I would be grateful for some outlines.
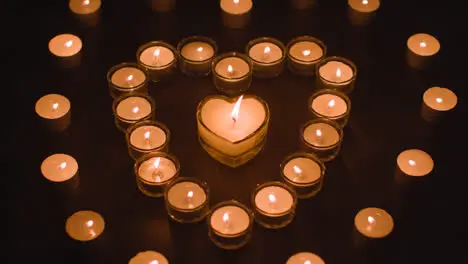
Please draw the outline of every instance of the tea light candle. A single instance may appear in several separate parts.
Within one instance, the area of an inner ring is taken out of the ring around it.
[[[240,95],[247,90],[250,86],[252,79],[252,71],[253,67],[251,62],[249,58],[245,55],[234,52],[231,52],[220,55],[213,60],[212,68],[213,73],[213,81],[217,89],[222,92],[230,96]]]
[[[144,252],[140,252],[131,259],[128,263],[129,264],[169,264],[169,263],[166,257],[160,253],[155,251],[142,251]]]
[[[250,16],[250,12],[252,8],[253,4],[251,0],[220,0],[220,6],[222,11],[223,17],[223,21],[225,26],[231,28],[243,28],[248,24]]]
[[[429,122],[433,122],[437,121],[447,112],[455,108],[456,104],[457,106],[458,99],[455,93],[450,90],[446,88],[436,87],[432,87],[424,92],[423,97],[423,103],[421,109],[421,114],[424,119]]]
[[[304,152],[300,152],[289,155],[282,163],[280,167],[281,169],[281,174],[285,182],[295,189],[298,196],[298,198],[308,198],[319,192],[322,186],[325,172],[325,165],[318,157],[312,154]]]
[[[167,151],[170,136],[170,132],[168,128],[163,124],[159,122],[149,120],[147,121],[139,122],[135,124],[129,128],[126,134],[127,143],[129,148],[129,153],[132,158],[136,159],[143,155],[151,152],[160,151]]]
[[[408,52],[407,53],[407,61],[409,65],[415,68],[422,68],[429,65],[431,58],[435,56],[439,51],[441,47],[440,43],[435,37],[428,34],[423,33],[419,33],[411,36],[407,41]]]
[[[252,60],[254,68],[254,75],[260,77],[264,77],[266,78],[278,76],[282,71],[284,67],[285,51],[285,47],[278,39],[262,37],[253,40],[248,43],[246,49],[246,53]]]
[[[49,41],[49,51],[53,54],[58,57],[68,57],[73,56],[77,54],[81,51],[82,47],[82,42],[80,38],[74,35],[70,34],[61,34],[56,36]]]
[[[259,224],[265,227],[274,229],[281,228],[289,224],[293,220],[295,213],[295,208],[297,203],[297,199],[295,191],[285,184],[278,182],[270,182],[258,186],[254,192],[253,199],[253,203],[255,219]]]
[[[105,227],[105,222],[101,215],[93,211],[89,211],[85,210],[76,212],[69,217],[66,222],[65,227],[67,234],[73,239],[80,241],[89,241],[95,239],[100,236],[103,232]]]
[[[333,120],[343,127],[347,124],[349,118],[351,107],[351,102],[348,96],[343,93],[334,90],[324,89],[326,90],[321,90],[311,95],[309,99],[309,110],[313,118],[324,118],[328,119]]]
[[[138,63],[147,69],[150,75],[152,80],[156,82],[173,74],[177,66],[176,53],[177,52],[174,47],[167,43],[162,41],[153,41],[143,45],[138,49],[137,54],[137,59]]]
[[[304,148],[309,151],[317,155],[321,160],[325,161],[329,161],[333,159],[338,155],[343,137],[343,132],[340,126],[335,122],[331,120],[319,118],[310,121],[305,124],[301,129],[301,140]]]
[[[186,38],[180,41],[177,48],[180,57],[179,60],[179,66],[180,70],[186,74],[191,75],[208,75],[211,71],[211,62],[217,51],[216,43],[212,40],[206,37],[199,36],[195,36]]]
[[[357,25],[364,25],[368,23],[371,18],[379,8],[380,6],[380,0],[348,0],[349,12],[349,17],[352,24]]]
[[[298,74],[303,75],[310,76],[315,74],[316,65],[326,54],[326,47],[324,43],[317,39],[309,36],[302,36],[292,40],[287,46],[288,54],[288,66],[291,71]]]
[[[350,93],[354,87],[354,81],[356,77],[357,71],[356,66],[350,61],[344,58],[335,56],[333,57],[328,57],[324,59],[318,64],[317,68],[318,70],[317,79],[320,85],[324,88],[334,89],[346,93]]]
[[[179,175],[180,168],[180,164],[175,156],[161,152],[154,152],[140,157],[135,163],[134,170],[137,180],[137,186],[143,194],[153,197],[160,197],[164,195],[164,190],[167,185]]]
[[[325,264],[324,260],[319,256],[313,253],[307,252],[299,252],[301,253],[297,253],[292,256],[287,260],[286,264]]]
[[[197,179],[187,178],[178,178],[167,186],[165,193],[166,207],[169,216],[175,221],[183,223],[196,222],[200,221],[209,213],[209,193],[208,186]]]
[[[410,149],[402,152],[398,155],[397,160],[397,164],[399,171],[403,173],[404,175],[409,176],[420,177],[425,176],[432,172],[434,166],[434,162],[430,155],[422,150],[414,149]]]
[[[392,231],[394,226],[394,222],[392,216],[384,210],[379,208],[370,207],[360,210],[355,217],[354,222],[355,227],[358,232],[364,236],[372,239],[383,238],[389,235]]]
[[[66,129],[70,125],[71,119],[71,105],[69,100],[65,97],[61,95],[57,94],[49,94],[42,97],[37,101],[35,105],[35,109],[36,113],[40,116],[43,123],[46,128],[52,131],[62,131]]]
[[[111,96],[115,98],[125,94],[136,93],[147,93],[147,87],[149,79],[149,74],[146,68],[135,63],[122,63],[113,67],[109,70],[107,74],[107,78],[111,94]]]
[[[218,247],[226,249],[237,249],[245,245],[250,240],[253,224],[253,217],[251,212],[245,205],[233,200],[220,203],[213,208],[208,218],[209,236],[210,238]]]
[[[251,95],[247,95],[232,99],[222,96],[210,96],[204,99],[198,106],[197,111],[198,133],[200,142],[209,155],[218,161],[228,166],[235,167],[242,165],[254,157],[261,149],[265,141],[270,116],[268,107],[266,103],[258,97]]]
[[[101,0],[70,0],[69,3],[69,7],[71,11],[79,15],[88,15],[94,13],[99,10],[99,9],[101,5]]]
[[[64,182],[70,180],[78,174],[78,164],[76,160],[71,156],[64,154],[53,154],[44,160],[41,165],[41,172],[44,177],[50,181],[55,182]]]
[[[125,132],[128,127],[140,121],[143,121],[152,118],[154,110],[154,103],[151,97],[143,94],[136,94],[132,94],[126,95],[120,97],[115,100],[113,106],[116,124],[118,128]]]

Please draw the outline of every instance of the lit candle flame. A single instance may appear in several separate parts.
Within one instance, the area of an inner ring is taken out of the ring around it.
[[[441,98],[436,98],[436,102],[438,103],[442,103],[443,101],[443,99]]]
[[[84,0],[82,3],[83,6],[89,5],[90,4],[90,0]]]
[[[368,0],[362,0],[362,4],[365,5],[369,4],[368,3]]]
[[[148,264],[159,264],[159,261],[157,260],[153,260]]]
[[[90,220],[86,222],[86,224],[88,227],[92,227],[94,225],[94,221],[92,220]]]
[[[336,72],[336,76],[337,78],[341,78],[342,74],[342,70],[341,72],[340,68],[337,68]]]
[[[425,48],[427,46],[426,42],[422,41],[423,42],[419,42],[421,43],[419,44],[421,48]]]
[[[63,170],[64,169],[67,167],[67,162],[62,162],[59,166],[59,168]]]
[[[154,57],[159,57],[160,53],[160,49],[158,47],[154,52],[154,54],[153,52]]]
[[[133,76],[131,73],[127,78],[128,83],[129,82],[133,80]]]
[[[58,109],[59,105],[59,103],[54,103],[52,106],[52,110],[54,111]]]
[[[239,0],[233,0],[234,5],[235,4],[238,4],[239,2]]]
[[[136,114],[137,113],[139,112],[139,108],[140,107],[136,106],[132,109],[132,112]]]
[[[230,65],[228,65],[227,72],[228,70],[228,74],[232,74],[233,72],[233,67]]]
[[[264,55],[268,55],[269,54],[271,50],[269,46],[268,46],[264,48]]]
[[[309,56],[311,53],[311,51],[309,50],[306,50],[302,51],[302,54],[305,56]]]
[[[301,174],[302,173],[302,169],[300,169],[296,164],[295,166],[294,164],[293,169],[296,174]]]
[[[417,163],[413,160],[409,160],[408,162],[410,166],[415,166],[416,164]]]
[[[153,165],[154,168],[157,169],[158,169],[160,165],[160,161],[162,159],[159,157],[157,157],[154,162]]]
[[[269,194],[268,197],[270,203],[276,203],[277,200],[275,195],[273,194]]]
[[[367,221],[368,219],[368,223],[373,225],[373,223],[374,225],[376,221],[374,217],[370,216],[368,216]]]
[[[203,47],[198,47],[197,50],[198,52],[202,52],[203,51]]]
[[[189,199],[193,198],[194,194],[194,192],[193,191],[189,191],[187,194],[187,199]]]
[[[307,260],[303,263],[306,264],[312,264],[310,260]]]
[[[231,116],[234,122],[234,123],[238,120],[239,116],[239,111],[240,107],[243,97],[243,95],[241,95],[235,104],[232,111]]]
[[[331,99],[328,104],[328,108],[333,108],[334,107],[336,103],[334,99]]]
[[[317,137],[321,137],[322,135],[322,131],[319,129],[316,130],[316,135]]]
[[[226,211],[223,215],[223,221],[226,225],[229,221],[230,217],[229,218],[229,213],[227,212]]]
[[[65,43],[64,45],[68,48],[69,48],[73,45],[73,41],[71,40],[70,40],[66,42]]]
[[[149,140],[150,138],[150,132],[148,131],[144,133],[144,136],[145,140]]]

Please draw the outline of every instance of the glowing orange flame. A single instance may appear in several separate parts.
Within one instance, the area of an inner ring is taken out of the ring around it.
[[[274,194],[270,194],[269,193],[268,198],[271,204],[272,203],[276,203],[277,200],[275,195]]]
[[[241,95],[235,104],[232,111],[231,116],[234,122],[238,122],[237,121],[239,117],[239,113],[240,107],[243,97],[243,95]]]
[[[295,166],[294,164],[293,169],[296,174],[301,174],[302,173],[302,169],[300,169],[296,164]]]
[[[311,53],[311,51],[309,50],[306,50],[302,51],[302,54],[305,56],[309,56]]]
[[[157,157],[154,162],[153,165],[154,168],[157,169],[158,169],[160,165],[160,161],[162,159],[159,157]]]

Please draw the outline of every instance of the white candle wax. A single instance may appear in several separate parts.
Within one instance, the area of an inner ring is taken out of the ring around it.
[[[409,176],[425,176],[432,171],[434,166],[434,162],[430,155],[425,152],[421,150],[415,149],[409,149],[411,150],[406,150],[400,153],[397,158],[397,164],[400,170],[404,173]]]
[[[370,13],[376,11],[380,6],[380,0],[348,0],[348,3],[351,8],[359,12],[366,13]]]
[[[342,62],[338,61],[330,61],[322,65],[319,69],[319,75],[325,80],[333,83],[337,85],[345,85],[349,83],[354,76],[353,69],[348,65]]]
[[[292,195],[289,191],[284,188],[277,186],[267,186],[258,191],[255,196],[255,206],[260,210],[268,215],[273,217],[282,216],[289,211],[293,207],[294,203],[294,199]]]
[[[436,87],[432,87],[425,91],[423,95],[423,102],[430,108],[437,111],[448,111],[454,108],[457,104],[458,99],[455,93],[450,90],[446,88]]]
[[[280,60],[283,56],[283,52],[281,48],[277,45],[271,42],[261,42],[252,46],[249,51],[249,57],[258,62],[267,64],[275,62]]]
[[[70,34],[62,34],[56,36],[50,40],[48,45],[49,49],[50,52],[56,56],[61,57],[69,57],[79,53],[82,48],[82,42],[80,38],[74,35]]]
[[[203,188],[197,184],[190,181],[185,181],[187,182],[182,182],[174,184],[168,191],[167,197],[169,204],[176,208],[183,210],[191,210],[196,208],[204,204],[207,200],[207,196]]]
[[[333,146],[339,142],[340,136],[337,130],[332,126],[328,124],[324,123],[314,123],[305,128],[303,133],[303,137],[308,144],[318,147],[328,147]]]
[[[49,94],[42,97],[36,102],[35,109],[36,113],[41,117],[47,119],[57,119],[62,117],[69,113],[71,106],[70,101],[65,97],[61,95],[57,94]]]
[[[136,121],[146,117],[151,114],[152,108],[150,103],[147,99],[140,97],[136,96],[132,96],[124,99],[117,105],[116,110],[116,114],[121,118],[127,120]]]
[[[141,70],[137,68],[131,67],[125,67],[120,69],[119,69],[112,74],[111,78],[111,82],[116,86],[123,88],[132,88],[138,86],[143,83],[146,79],[145,73]]]
[[[311,159],[303,157],[300,157],[289,160],[286,164],[283,169],[283,173],[286,178],[295,183],[300,184],[306,184],[314,182],[320,179],[322,175],[322,170],[319,164],[315,161]]]
[[[142,251],[144,252],[140,252],[131,259],[128,263],[129,264],[169,264],[169,263],[165,256],[158,252],[152,251]]]
[[[168,65],[172,63],[175,59],[175,55],[174,54],[170,49],[163,46],[151,46],[143,51],[140,56],[139,59],[142,63],[148,66],[156,68],[163,68]]]
[[[384,210],[379,208],[371,208],[373,207],[363,209],[355,216],[354,223],[357,230],[363,235],[370,238],[382,238],[388,236],[392,231],[394,226],[394,222],[392,216]]]
[[[193,41],[195,42],[190,42],[184,45],[181,50],[181,55],[186,59],[197,62],[205,61],[212,58],[214,55],[214,49],[209,43],[198,41]]]
[[[253,5],[252,0],[221,0],[220,2],[220,6],[223,11],[230,14],[237,15],[245,14],[251,10]]]
[[[216,64],[215,69],[216,73],[221,76],[228,79],[236,79],[241,78],[245,76],[250,72],[250,68],[248,63],[244,60],[240,58],[236,57],[228,57],[221,60]]]
[[[312,104],[312,109],[317,113],[323,116],[331,118],[341,116],[347,112],[348,106],[345,100],[337,95],[331,94],[322,94],[313,99]]]
[[[422,56],[432,56],[439,52],[440,48],[440,44],[438,40],[434,37],[428,34],[423,33],[420,33],[413,35],[408,39],[407,44],[408,48],[414,53],[417,55]]]
[[[72,11],[73,12],[80,15],[85,15],[90,14],[95,12],[100,8],[101,4],[101,0],[70,0],[69,3],[69,7]]]
[[[166,141],[167,137],[165,131],[160,128],[156,126],[152,125],[144,125],[146,126],[141,126],[133,130],[130,135],[130,141],[131,145],[137,148],[145,150],[149,150],[158,148],[163,145]]]
[[[64,154],[53,154],[44,160],[41,165],[41,172],[45,178],[53,182],[63,182],[68,180],[72,178],[77,174],[78,170],[78,164],[76,160],[71,156]]]
[[[66,222],[65,227],[67,234],[72,238],[76,240],[83,241],[87,241],[92,240],[96,238],[101,235],[104,230],[105,226],[105,222],[101,215],[95,212],[91,211],[78,211],[69,217]]]
[[[228,205],[230,206],[224,206],[217,209],[212,214],[210,220],[210,224],[212,228],[216,231],[218,235],[223,236],[229,237],[233,235],[239,234],[247,230],[250,224],[250,218],[248,213],[243,209],[237,206]]]
[[[324,260],[316,254],[308,252],[301,252],[292,256],[287,260],[286,264],[325,264]]]
[[[149,182],[156,183],[164,183],[168,181],[173,178],[177,174],[177,170],[176,166],[173,161],[164,157],[153,157],[141,163],[138,169],[138,176],[143,179]]]
[[[289,49],[289,53],[292,58],[298,60],[306,62],[312,62],[317,60],[323,57],[324,52],[321,46],[320,47],[317,43],[310,41],[301,41],[294,43]]]

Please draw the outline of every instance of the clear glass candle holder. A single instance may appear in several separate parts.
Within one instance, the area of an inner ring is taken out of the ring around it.
[[[140,122],[136,123],[127,129],[126,138],[127,143],[130,156],[135,160],[144,155],[153,152],[167,152],[171,135],[169,130],[166,125],[160,122],[151,120],[147,120]]]
[[[316,38],[309,36],[300,36],[290,41],[287,45],[287,62],[288,68],[294,73],[301,75],[307,76],[311,76],[315,75],[316,71],[316,67],[319,62],[325,57],[327,52],[327,48],[325,44],[320,40]]]
[[[309,198],[317,194],[322,189],[324,177],[326,169],[325,164],[314,154],[303,152],[297,152],[286,157],[283,161],[280,166],[281,175],[284,181],[293,188],[294,188],[297,194],[298,198],[302,199]]]
[[[134,165],[134,172],[136,179],[138,189],[144,194],[151,197],[160,197],[164,196],[164,192],[167,185],[179,177],[180,171],[180,164],[177,158],[170,154],[163,152],[154,152],[142,156],[137,159]]]
[[[242,111],[246,111],[247,114],[255,115],[255,117],[264,120],[257,120],[259,125],[251,134],[247,135],[241,139],[233,142],[225,137],[230,135],[220,135],[215,132],[214,127],[229,132],[229,128],[235,125],[230,123],[229,127],[221,128],[219,126],[221,118],[232,121],[231,110],[235,104],[237,99],[215,94],[214,96],[209,96],[200,102],[197,108],[197,119],[198,135],[200,143],[207,153],[213,158],[221,163],[234,168],[244,164],[249,161],[257,155],[263,147],[265,142],[270,118],[270,114],[268,106],[265,101],[258,97],[253,95],[244,95],[243,100],[244,103],[240,105],[239,112],[242,117]],[[220,113],[219,109],[225,109],[228,108],[225,116],[216,116],[209,114],[213,111]],[[207,120],[203,120],[205,106],[209,104],[214,103],[207,112]],[[255,102],[245,103],[246,100],[252,100]],[[262,110],[264,115],[262,116]]]
[[[275,181],[277,182],[269,182],[259,185],[254,191],[252,197],[252,206],[254,209],[254,213],[255,221],[260,225],[266,228],[273,229],[278,229],[286,226],[294,220],[295,213],[295,209],[297,205],[297,195],[294,189],[284,183]]]
[[[233,200],[232,200],[219,203],[212,208],[208,217],[207,216],[208,230],[208,235],[214,244],[220,248],[232,250],[240,248],[247,244],[251,240],[253,225],[253,214],[249,208],[240,202]]]
[[[201,76],[205,76],[211,74],[211,65],[212,61],[216,54],[218,49],[215,41],[207,37],[201,36],[192,36],[183,39],[179,42],[177,46],[177,50],[179,57],[178,62],[180,70],[184,73],[188,75]]]
[[[142,66],[135,63],[130,62],[126,62],[114,66],[108,71],[107,75],[107,79],[110,90],[110,94],[114,99],[123,95],[128,94],[135,93],[139,93],[146,94],[148,90],[149,74],[146,68]]]
[[[194,178],[180,177],[170,183],[165,190],[165,202],[168,215],[175,221],[181,223],[191,223],[198,222],[204,219],[209,212],[209,197],[210,193],[208,184],[199,180]]]
[[[286,49],[283,43],[275,38],[267,37],[261,37],[251,41],[247,44],[245,53],[249,56],[252,61],[253,65],[253,72],[254,76],[262,78],[270,78],[275,77],[281,74],[284,68],[284,61],[286,57]]]
[[[351,110],[351,101],[349,97],[345,94],[341,92],[334,90],[328,89],[320,90],[311,95],[308,102],[308,109],[311,114],[312,118],[323,118],[332,120],[339,124],[343,128],[348,122]]]
[[[313,153],[323,161],[329,161],[334,159],[338,154],[340,150],[343,139],[343,131],[340,125],[333,121],[328,119],[318,118],[309,121],[302,126],[300,130],[301,148],[302,149],[307,152]]]
[[[347,94],[351,93],[354,88],[355,81],[357,76],[357,68],[355,64],[349,60],[342,57],[333,56],[331,57],[327,57],[322,60],[317,64],[316,73],[317,83],[319,88],[324,89],[332,89],[340,91]]]
[[[113,105],[113,110],[115,118],[115,122],[118,129],[124,132],[126,132],[129,127],[138,122],[152,119],[154,115],[155,108],[155,104],[153,99],[149,95],[137,93],[132,93],[123,95],[114,100]],[[128,115],[123,116],[119,113],[120,109],[126,112],[132,111],[135,115],[134,116]],[[143,113],[137,115],[135,112]],[[129,107],[132,109],[123,109]],[[133,101],[134,98],[134,103],[128,101]]]
[[[139,47],[136,54],[136,57],[139,64],[147,69],[151,79],[154,82],[158,82],[169,77],[173,75],[177,68],[177,50],[171,45],[163,41],[153,41],[146,43]]]
[[[237,96],[245,92],[250,87],[252,80],[253,65],[249,57],[243,54],[235,52],[228,52],[215,57],[212,63],[213,81],[217,89],[221,92],[229,96]]]

